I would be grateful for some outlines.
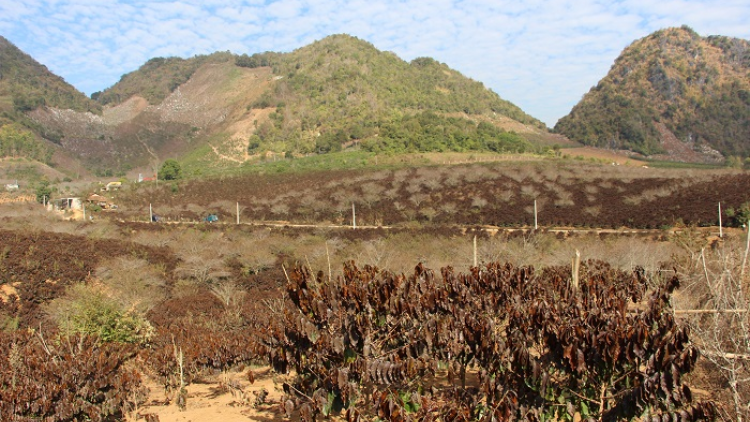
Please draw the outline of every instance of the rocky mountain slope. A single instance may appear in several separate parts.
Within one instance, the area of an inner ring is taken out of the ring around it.
[[[631,44],[618,58],[607,75],[583,97],[570,113],[557,123],[554,130],[584,144],[613,149],[626,149],[655,158],[697,162],[722,162],[726,156],[748,157],[750,151],[750,41],[720,36],[701,37],[687,26],[658,31]]]

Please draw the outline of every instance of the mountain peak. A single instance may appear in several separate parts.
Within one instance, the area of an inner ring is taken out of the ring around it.
[[[722,159],[716,150],[725,156],[750,154],[750,130],[745,123],[750,119],[750,80],[747,76],[750,69],[750,42],[741,39],[725,37],[702,37],[686,26],[660,30],[634,42],[621,53],[606,76],[584,96],[568,115],[562,118],[555,127],[556,131],[584,144],[616,149],[628,149],[641,154],[681,161],[685,160],[667,140],[674,139],[696,152],[708,151],[688,160],[714,162]]]

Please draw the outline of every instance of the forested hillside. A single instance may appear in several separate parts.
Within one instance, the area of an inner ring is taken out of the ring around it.
[[[315,149],[319,151],[336,150],[347,142],[364,139],[363,147],[376,151],[469,150],[473,149],[520,150],[531,147],[522,137],[509,134],[490,125],[480,129],[476,126],[482,121],[490,122],[499,115],[543,131],[545,125],[477,82],[430,58],[418,58],[409,63],[388,52],[379,51],[371,44],[347,35],[334,35],[287,54],[269,53],[239,57],[236,64],[249,67],[271,65],[279,80],[274,90],[267,92],[254,106],[259,108],[276,107],[271,123],[259,128],[254,144],[258,148],[281,141],[290,140],[297,142],[315,137]]]
[[[90,99],[23,52],[0,35],[0,123],[23,120],[22,112],[30,111],[40,106],[45,106],[82,111],[101,112],[101,106]]]
[[[29,118],[26,112],[45,106],[101,114],[101,106],[87,97],[16,47],[0,35],[0,157],[26,158],[49,164],[54,151],[53,146],[41,138],[59,144],[64,134],[59,130],[42,125]]]
[[[674,137],[689,148],[710,160],[710,150],[717,150],[725,156],[747,157],[750,153],[750,56],[750,43],[746,40],[719,36],[701,37],[687,26],[658,31],[635,42],[623,51],[605,78],[589,91],[570,113],[559,121],[555,127],[556,131],[584,144],[615,149],[627,149],[648,155],[671,152],[664,144]]]
[[[246,112],[253,115],[251,133],[241,140],[250,156],[266,152],[323,153],[340,150],[352,145],[378,152],[486,150],[512,152],[532,151],[537,147],[526,136],[530,133],[538,137],[547,133],[545,125],[477,82],[430,58],[418,58],[409,63],[389,52],[381,52],[369,43],[347,35],[334,35],[289,53],[270,52],[237,56],[221,52],[189,59],[171,58],[153,58],[137,70],[126,75],[114,86],[92,96],[103,105],[118,105],[137,95],[144,98],[152,105],[157,105],[205,66],[231,62],[239,69],[271,69],[271,75],[261,91],[248,86]],[[228,121],[212,131],[227,139],[240,136],[226,129],[232,124],[232,112],[228,110]],[[229,86],[232,81],[214,79],[210,83]],[[250,118],[236,114],[241,120]],[[234,98],[236,104],[243,102]]]

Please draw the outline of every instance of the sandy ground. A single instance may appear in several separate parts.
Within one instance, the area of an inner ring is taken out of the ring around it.
[[[185,411],[179,409],[172,394],[168,399],[163,389],[151,380],[146,383],[150,390],[150,395],[146,403],[137,410],[137,419],[133,414],[129,415],[128,422],[140,421],[179,422],[236,422],[243,421],[280,422],[285,420],[278,404],[282,394],[282,381],[267,368],[253,368],[255,379],[252,385],[248,380],[247,371],[225,373],[206,380],[202,383],[194,383],[187,386],[187,398]],[[255,405],[256,397],[255,393],[264,389],[269,392],[264,404]],[[152,419],[155,415],[159,419]]]

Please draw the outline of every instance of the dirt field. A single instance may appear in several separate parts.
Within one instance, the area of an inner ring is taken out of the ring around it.
[[[143,417],[148,414],[157,415],[159,422],[244,422],[248,421],[279,422],[284,420],[279,403],[281,396],[279,380],[272,373],[269,368],[255,368],[255,379],[252,384],[247,380],[246,373],[234,371],[218,375],[202,383],[194,383],[187,387],[188,393],[186,407],[183,411],[174,403],[173,397],[168,398],[162,389],[152,382],[148,385],[151,391],[148,401],[135,412]],[[258,394],[263,390],[267,391],[268,395],[264,403],[255,404]],[[131,414],[127,422],[136,422]]]

